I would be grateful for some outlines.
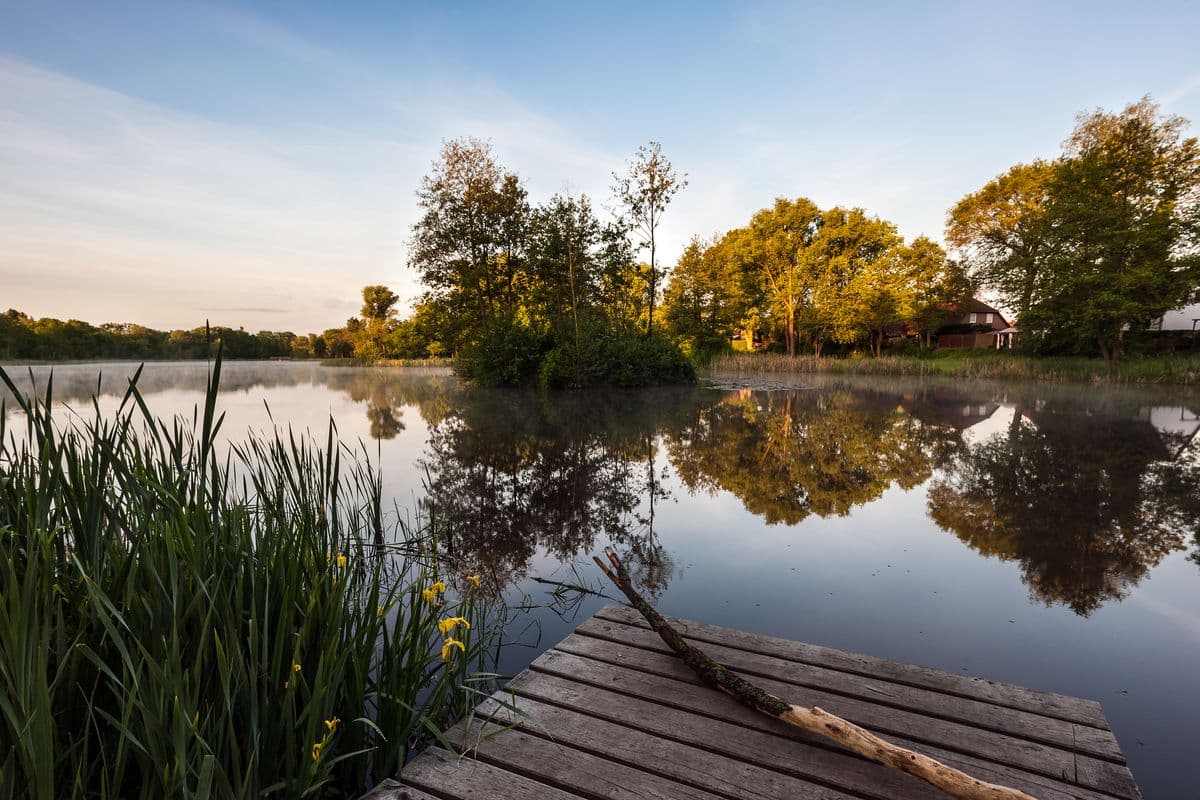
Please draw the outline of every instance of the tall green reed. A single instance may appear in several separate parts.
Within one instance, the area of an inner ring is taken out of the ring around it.
[[[492,676],[486,670],[498,617],[468,577],[441,571],[429,530],[383,513],[381,483],[365,452],[339,442],[332,421],[322,444],[288,429],[222,445],[217,400],[222,360],[218,351],[202,406],[189,418],[155,419],[133,380],[114,413],[104,413],[94,398],[89,413],[64,419],[53,403],[52,379],[41,396],[23,398],[3,369],[0,374],[20,409],[10,417],[0,407],[0,797],[276,797],[351,796],[399,770],[411,751],[474,706]],[[458,616],[469,622],[442,632],[438,622]],[[443,642],[449,637],[462,642],[442,658]]]

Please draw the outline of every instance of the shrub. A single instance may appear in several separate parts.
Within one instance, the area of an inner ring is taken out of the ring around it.
[[[461,377],[483,386],[513,386],[530,384],[537,378],[542,362],[552,345],[548,337],[537,332],[524,322],[511,317],[496,316],[485,325],[480,339],[464,349],[456,361],[455,370]]]

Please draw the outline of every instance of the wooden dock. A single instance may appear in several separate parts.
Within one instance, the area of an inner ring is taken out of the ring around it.
[[[464,800],[471,798],[566,800],[573,798],[655,798],[659,800],[822,798],[829,800],[943,798],[947,795],[917,780],[852,755],[834,745],[749,710],[723,694],[703,686],[633,610],[608,605],[476,709],[476,715],[446,733],[463,758],[439,748],[427,749],[405,768],[399,783],[377,789],[380,800]],[[984,780],[1017,788],[1043,800],[1132,800],[1141,796],[1099,703],[696,622],[678,621],[678,628],[714,658],[791,703],[820,706],[901,745],[922,752]]]

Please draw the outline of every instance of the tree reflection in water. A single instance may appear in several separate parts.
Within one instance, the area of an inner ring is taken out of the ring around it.
[[[1143,398],[1109,393],[1081,406],[1079,390],[916,384],[879,379],[867,384],[820,382],[811,390],[756,391],[668,390],[543,395],[462,389],[452,378],[406,382],[360,376],[342,388],[367,405],[372,432],[391,430],[403,404],[416,405],[432,430],[425,455],[417,464],[427,475],[426,509],[443,533],[442,544],[448,555],[485,572],[496,591],[523,577],[539,552],[569,563],[611,541],[620,547],[644,589],[657,596],[668,586],[675,567],[655,528],[655,506],[670,496],[672,485],[694,492],[728,492],[767,523],[793,525],[811,517],[842,516],[879,499],[891,486],[907,490],[926,486],[929,518],[983,555],[1018,562],[1033,598],[1048,604],[1061,603],[1086,616],[1108,600],[1123,598],[1166,554],[1200,541],[1200,462],[1190,445],[1195,433],[1156,428]],[[1007,413],[1012,422],[990,436],[963,432]]]
[[[644,589],[657,596],[667,585],[673,570],[671,559],[656,537],[653,506],[668,497],[656,445],[660,433],[699,399],[698,389],[641,391],[643,392],[534,395],[525,393],[476,390],[462,393],[453,410],[432,428],[426,455],[418,464],[428,474],[426,509],[443,533],[442,543],[448,554],[484,572],[497,590],[522,577],[539,549],[563,562],[594,551],[602,540],[623,547]]]
[[[1077,397],[1022,397],[1013,405],[1011,422],[1004,431],[962,448],[928,491],[928,511],[933,521],[982,554],[1018,562],[1032,597],[1046,604],[1062,603],[1086,617],[1107,601],[1122,599],[1170,552],[1186,548],[1189,535],[1200,541],[1200,472],[1194,450],[1188,447],[1196,433],[1155,427],[1147,407],[1125,404],[1081,405]]]
[[[668,435],[668,451],[681,480],[690,490],[727,491],[737,496],[748,510],[770,523],[796,524],[811,516],[844,516],[857,506],[872,502],[893,485],[909,490],[930,479],[934,466],[955,449],[961,439],[955,428],[923,423],[904,408],[902,394],[857,392],[835,389],[827,391],[788,390],[769,392],[737,391],[726,396],[724,401],[702,409],[693,421]]]
[[[444,549],[491,572],[496,587],[524,575],[539,549],[565,561],[584,556],[606,541],[616,542],[647,590],[659,595],[670,582],[674,563],[658,537],[656,507],[673,492],[727,492],[770,525],[843,515],[879,499],[889,487],[926,488],[930,519],[982,554],[1017,562],[1034,599],[1089,614],[1108,601],[1122,598],[1169,553],[1191,547],[1190,559],[1200,565],[1200,404],[1188,393],[1168,394],[1112,387],[1101,390],[1033,384],[951,384],[879,377],[856,380],[807,375],[809,389],[773,391],[683,389],[539,395],[468,390],[446,371],[322,367],[311,363],[262,364],[230,362],[223,376],[226,391],[323,384],[365,405],[368,435],[383,442],[405,430],[405,410],[415,409],[432,433],[419,467],[427,472],[428,505],[445,534]],[[60,401],[86,400],[99,384],[104,395],[120,395],[135,365],[57,367],[54,386]],[[203,387],[206,364],[154,364],[138,382],[145,395]],[[35,368],[40,383],[49,379],[49,368]]]

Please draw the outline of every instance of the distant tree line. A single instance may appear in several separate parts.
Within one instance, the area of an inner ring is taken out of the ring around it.
[[[107,323],[97,326],[78,320],[36,319],[13,308],[0,315],[0,358],[14,360],[113,359],[193,359],[210,357],[218,339],[223,343],[225,357],[239,359],[294,358],[320,357],[324,355],[324,341],[316,335],[297,335],[291,332],[261,331],[253,334],[241,329],[219,327],[164,331],[128,323]]]

